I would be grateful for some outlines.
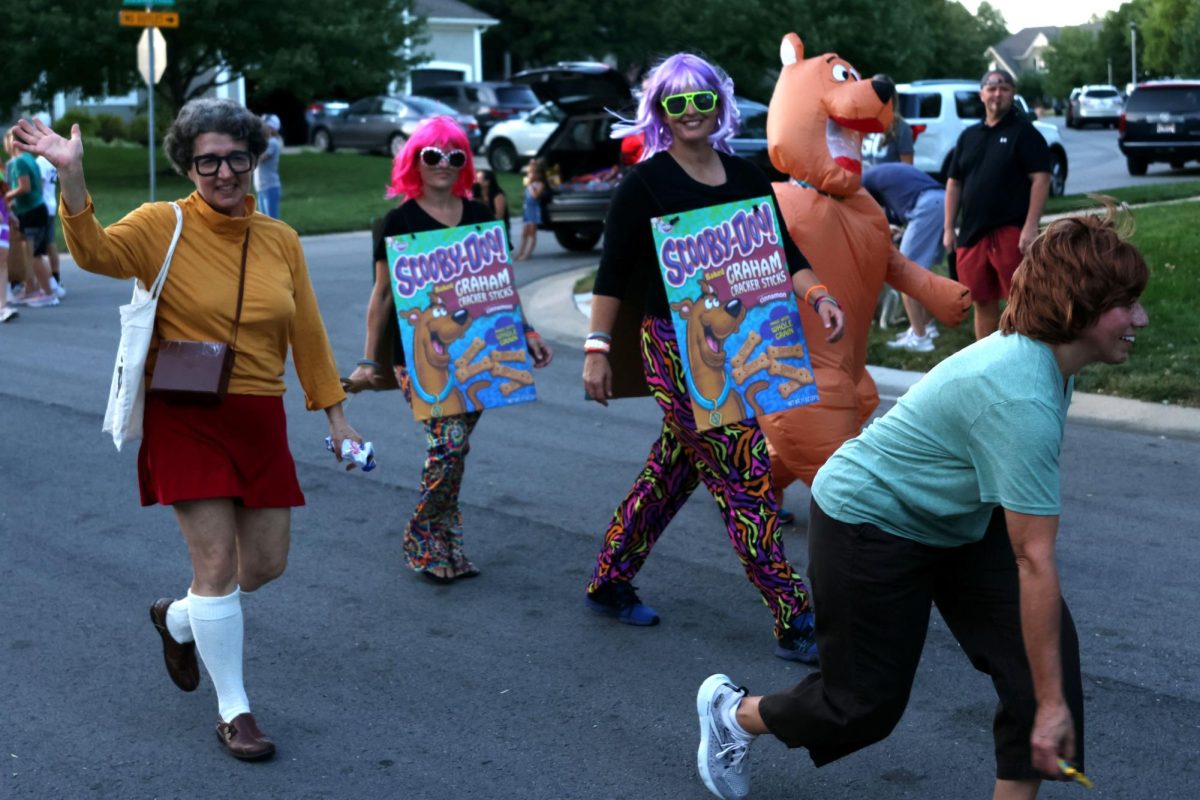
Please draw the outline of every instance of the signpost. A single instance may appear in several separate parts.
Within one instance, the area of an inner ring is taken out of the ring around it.
[[[175,12],[154,10],[155,7],[174,7],[174,0],[124,0],[124,5],[142,7],[143,11],[122,10],[118,13],[120,26],[144,28],[137,47],[138,69],[148,88],[148,136],[150,173],[149,201],[154,202],[156,195],[156,185],[155,140],[156,136],[155,115],[155,86],[162,77],[166,66],[166,42],[158,28],[175,28],[179,27],[179,15]]]

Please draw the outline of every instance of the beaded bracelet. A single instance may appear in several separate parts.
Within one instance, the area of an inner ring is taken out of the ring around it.
[[[820,289],[826,291],[828,294],[828,288],[826,285],[818,283],[810,287],[805,293],[802,301],[807,304],[810,302],[809,298],[813,291]],[[814,304],[813,303],[815,309],[815,302]]]
[[[527,339],[539,339],[541,338],[539,333],[531,328],[530,328],[525,331],[525,335]]]
[[[584,349],[585,353],[595,353],[608,354],[611,349],[610,343],[598,339],[588,338],[584,344]]]
[[[610,334],[600,331],[593,331],[588,334],[587,339],[596,339],[611,343],[613,338]]]
[[[822,301],[828,302],[837,308],[841,308],[840,304],[831,294],[828,294],[818,297],[813,306],[815,312],[819,312],[820,305]]]

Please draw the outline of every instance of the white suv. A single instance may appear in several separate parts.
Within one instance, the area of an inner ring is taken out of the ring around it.
[[[1078,88],[1079,94],[1075,98],[1071,122],[1073,127],[1081,128],[1090,123],[1098,123],[1103,127],[1116,127],[1122,110],[1123,102],[1119,90],[1113,85],[1088,85]]]
[[[927,80],[897,85],[896,109],[913,128],[914,140],[914,165],[944,182],[948,171],[952,154],[960,133],[967,127],[980,121],[985,116],[977,81],[954,80]],[[1034,125],[1046,140],[1050,148],[1052,161],[1050,195],[1055,196],[1063,195],[1068,172],[1068,159],[1059,130],[1052,124],[1034,121]],[[1019,111],[1035,119],[1023,98],[1018,95],[1013,102]]]

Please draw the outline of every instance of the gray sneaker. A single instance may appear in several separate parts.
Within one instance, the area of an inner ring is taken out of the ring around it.
[[[700,726],[700,743],[697,754],[699,773],[705,785],[713,795],[724,800],[741,800],[748,797],[750,783],[748,749],[754,739],[742,739],[725,725],[721,712],[725,706],[746,694],[746,690],[735,686],[725,674],[714,674],[705,680],[698,691],[696,703]]]

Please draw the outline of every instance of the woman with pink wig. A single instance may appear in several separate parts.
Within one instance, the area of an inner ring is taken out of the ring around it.
[[[698,431],[681,364],[681,358],[652,235],[650,219],[774,194],[766,176],[750,163],[734,156],[728,141],[740,124],[730,77],[698,56],[681,52],[659,63],[647,79],[636,118],[614,127],[614,137],[642,136],[641,158],[617,187],[605,228],[604,249],[595,284],[583,375],[585,392],[604,406],[613,395],[613,374],[627,374],[609,361],[636,359],[632,347],[622,348],[623,335],[613,336],[622,304],[641,316],[640,351],[648,387],[664,412],[663,427],[632,489],[615,511],[585,594],[587,607],[630,625],[654,625],[660,620],[656,611],[639,600],[632,583],[657,539],[701,481],[720,506],[733,547],[746,573],[774,616],[775,654],[784,659],[812,663],[818,659],[807,587],[788,561],[778,529],[778,506],[771,483],[767,443],[755,418]],[[844,322],[840,307],[816,281],[807,261],[783,229],[782,243],[795,294],[811,301],[833,340],[841,336]]]
[[[374,245],[375,280],[368,304],[364,356],[349,379],[347,389],[352,392],[378,387],[384,382],[380,372],[390,366],[408,402],[412,403],[412,385],[404,362],[390,280],[385,243],[388,237],[491,222],[494,214],[486,206],[470,199],[475,171],[470,147],[464,131],[448,117],[436,117],[418,126],[394,161],[388,196],[402,198],[399,206],[388,213]],[[449,583],[456,579],[474,577],[480,573],[464,553],[461,518],[458,500],[470,435],[482,412],[477,411],[425,420],[428,448],[422,475],[419,500],[406,527],[403,546],[407,566],[435,583]],[[530,326],[526,326],[527,347],[536,367],[549,365],[553,352]],[[383,363],[389,342],[391,346],[390,364]]]

